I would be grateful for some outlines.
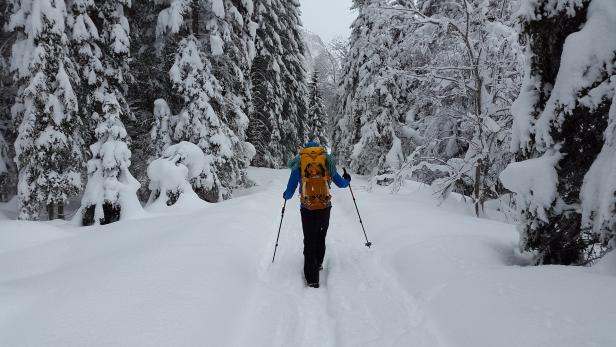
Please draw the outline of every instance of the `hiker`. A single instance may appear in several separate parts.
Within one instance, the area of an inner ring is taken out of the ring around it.
[[[331,197],[329,190],[332,180],[340,188],[345,188],[349,186],[352,177],[344,169],[344,175],[341,177],[336,170],[335,162],[322,146],[313,141],[309,141],[297,156],[288,163],[291,172],[286,191],[282,194],[284,199],[288,200],[292,198],[297,187],[301,183],[299,191],[301,206],[301,215],[304,238],[304,272],[306,283],[309,287],[319,288],[319,272],[322,268],[325,252],[325,240],[329,224],[331,205]]]

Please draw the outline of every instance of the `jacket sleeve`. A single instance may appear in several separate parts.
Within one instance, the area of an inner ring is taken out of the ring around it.
[[[292,198],[297,187],[301,179],[300,175],[300,171],[297,169],[295,169],[291,171],[291,172],[285,192],[283,194],[283,199],[288,200]]]
[[[349,186],[350,182],[345,179],[339,175],[337,171],[336,171],[333,177],[333,182],[340,188],[345,188]]]

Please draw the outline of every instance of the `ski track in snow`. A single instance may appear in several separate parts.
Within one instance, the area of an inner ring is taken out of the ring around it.
[[[306,287],[303,280],[303,237],[297,199],[288,201],[275,263],[271,262],[272,252],[264,252],[259,269],[260,284],[250,302],[254,303],[246,315],[245,331],[239,334],[242,338],[238,341],[237,346],[366,346],[442,346],[435,334],[425,322],[417,301],[401,288],[395,278],[380,261],[378,245],[368,250],[363,244],[363,234],[351,199],[337,201],[332,211],[326,244],[327,250],[320,281],[321,287],[316,289]],[[275,322],[261,321],[259,317],[273,314],[277,318]],[[270,188],[278,194],[280,183]],[[271,236],[276,237],[278,223]],[[335,192],[339,196],[347,191]]]

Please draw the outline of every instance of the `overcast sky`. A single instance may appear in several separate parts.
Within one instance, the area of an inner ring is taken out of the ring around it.
[[[338,36],[348,37],[350,33],[349,27],[355,18],[355,14],[350,9],[353,0],[300,0],[301,4],[302,17],[302,21],[305,28],[319,35],[326,42]]]

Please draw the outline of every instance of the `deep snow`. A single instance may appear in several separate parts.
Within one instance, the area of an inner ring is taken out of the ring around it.
[[[270,263],[288,171],[251,169],[250,174],[259,186],[237,193],[234,199],[193,209],[178,208],[149,213],[146,217],[105,226],[78,228],[66,223],[25,223],[0,219],[0,345],[13,347],[32,346],[371,346],[466,346],[470,347],[519,346],[616,346],[613,328],[616,318],[614,254],[593,268],[551,266],[524,267],[514,251],[518,236],[512,225],[472,217],[470,207],[452,198],[437,208],[429,188],[410,182],[397,196],[377,189],[367,193],[360,178],[353,179],[354,189],[373,249],[365,248],[362,234],[348,190],[335,189],[326,260],[320,289],[305,288],[302,280],[301,228],[296,198],[288,203],[275,264]],[[13,216],[14,205],[2,205],[0,215]]]

